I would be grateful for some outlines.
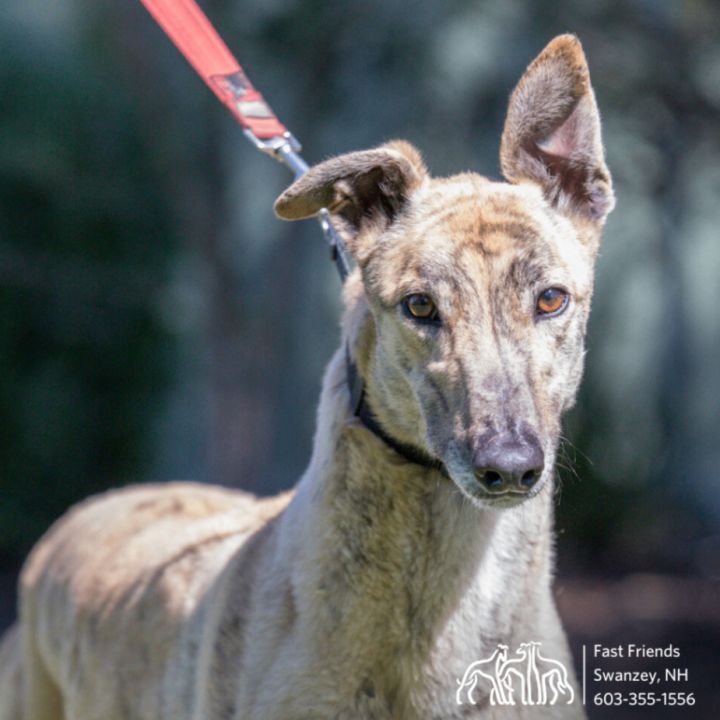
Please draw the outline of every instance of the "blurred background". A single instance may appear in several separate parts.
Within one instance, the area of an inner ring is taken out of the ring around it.
[[[0,628],[13,620],[16,571],[34,541],[69,505],[91,493],[132,482],[177,479],[208,481],[268,494],[293,485],[309,458],[321,373],[339,339],[339,283],[316,224],[284,224],[273,218],[272,201],[290,181],[287,170],[258,153],[136,0],[56,3],[26,0],[4,4],[0,29],[0,551]],[[401,136],[420,146],[435,175],[470,169],[498,178],[498,143],[508,96],[526,65],[556,33],[574,31],[584,44],[603,118],[605,143],[619,201],[606,230],[589,333],[586,375],[577,406],[568,417],[558,512],[558,599],[577,659],[585,642],[677,645],[691,678],[666,689],[696,692],[697,704],[683,717],[720,718],[720,319],[720,4],[711,0],[490,0],[322,2],[318,0],[211,1],[202,4],[258,88],[302,142],[308,162]],[[591,717],[679,717],[680,709],[624,710],[591,707]]]

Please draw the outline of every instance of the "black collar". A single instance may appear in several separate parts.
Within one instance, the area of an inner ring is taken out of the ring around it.
[[[436,470],[448,477],[447,470],[441,461],[428,455],[425,451],[413,445],[402,443],[391,436],[382,428],[366,401],[365,396],[364,383],[350,354],[348,345],[346,348],[346,359],[347,381],[351,399],[351,406],[354,414],[363,424],[389,447],[409,462],[426,468]]]

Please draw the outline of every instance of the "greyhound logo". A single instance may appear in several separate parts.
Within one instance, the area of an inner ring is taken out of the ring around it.
[[[489,697],[491,705],[554,705],[563,700],[570,705],[574,700],[574,691],[569,681],[567,670],[562,662],[543,656],[540,652],[541,642],[527,642],[520,645],[513,656],[508,656],[508,646],[499,644],[491,656],[486,659],[473,662],[466,670],[462,679],[458,681],[456,700],[458,705],[466,704],[474,705],[476,701],[475,693],[480,685],[485,695],[489,688]]]

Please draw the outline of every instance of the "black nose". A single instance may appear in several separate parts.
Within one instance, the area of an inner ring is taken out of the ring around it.
[[[539,442],[535,437],[527,436],[519,437],[511,433],[499,433],[484,438],[474,454],[473,460],[476,477],[486,491],[495,494],[510,492],[527,494],[540,478],[544,467],[544,454]]]

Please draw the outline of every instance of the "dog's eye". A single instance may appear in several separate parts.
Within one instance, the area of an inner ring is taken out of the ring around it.
[[[439,322],[439,315],[437,309],[433,301],[427,294],[421,293],[415,293],[407,296],[402,302],[403,309],[407,315],[413,319],[428,322]]]
[[[536,304],[536,311],[539,316],[556,316],[562,313],[568,305],[569,299],[569,294],[560,288],[553,287],[545,290],[539,294]]]

